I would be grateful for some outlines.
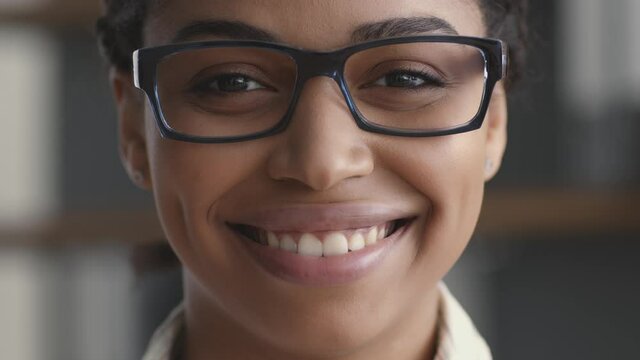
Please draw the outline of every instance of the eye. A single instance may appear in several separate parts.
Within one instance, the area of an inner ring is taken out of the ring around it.
[[[195,88],[199,92],[205,93],[210,92],[226,93],[245,92],[267,88],[259,82],[243,74],[224,74],[211,77],[197,84]]]
[[[444,82],[438,79],[432,75],[427,73],[412,71],[398,70],[400,71],[394,71],[385,75],[373,82],[373,86],[380,86],[398,88],[414,89],[426,87],[443,87],[445,86]]]

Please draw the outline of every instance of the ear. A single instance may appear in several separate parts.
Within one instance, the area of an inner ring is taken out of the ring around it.
[[[486,133],[486,152],[485,175],[485,181],[491,180],[499,170],[507,143],[507,104],[506,93],[502,81],[496,85],[493,91],[485,122],[487,128]]]
[[[117,109],[118,117],[119,152],[122,163],[130,178],[135,185],[145,190],[151,189],[151,183],[145,131],[145,106],[144,97],[140,90],[135,87],[133,81],[131,74],[114,68],[110,70],[110,79]]]

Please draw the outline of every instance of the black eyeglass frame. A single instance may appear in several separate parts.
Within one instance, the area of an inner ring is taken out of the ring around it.
[[[198,143],[224,143],[254,140],[283,132],[289,124],[305,82],[309,79],[318,76],[327,76],[337,82],[349,109],[358,127],[365,131],[387,135],[409,137],[428,137],[449,135],[467,132],[480,128],[486,115],[492,92],[497,82],[506,76],[508,64],[507,46],[503,41],[496,39],[449,35],[426,35],[380,39],[362,43],[329,52],[308,51],[276,43],[247,40],[222,40],[180,43],[139,49],[133,53],[133,77],[135,86],[144,91],[151,104],[158,127],[162,136],[170,139]],[[247,135],[220,137],[201,137],[181,133],[171,128],[164,116],[160,102],[157,80],[157,66],[165,58],[180,52],[217,47],[258,48],[274,50],[285,54],[293,60],[297,67],[297,76],[290,104],[282,119],[269,129]],[[416,42],[451,43],[474,46],[482,53],[485,63],[485,85],[479,110],[471,120],[461,125],[451,128],[420,131],[388,128],[369,122],[356,107],[344,78],[344,69],[346,61],[357,52],[383,46]]]

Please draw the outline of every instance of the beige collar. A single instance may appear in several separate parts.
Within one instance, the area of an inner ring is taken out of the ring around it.
[[[439,323],[438,348],[434,360],[492,360],[490,349],[473,324],[471,319],[459,303],[449,291],[445,284],[441,282],[440,287],[441,298],[440,305],[440,325]]]

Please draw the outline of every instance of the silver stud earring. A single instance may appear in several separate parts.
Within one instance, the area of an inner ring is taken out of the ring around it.
[[[144,180],[144,176],[141,171],[134,171],[132,174],[132,178],[133,182],[140,185],[141,184],[143,184]]]
[[[485,161],[485,171],[486,173],[490,173],[492,172],[494,167],[494,163],[492,159],[487,158]]]

